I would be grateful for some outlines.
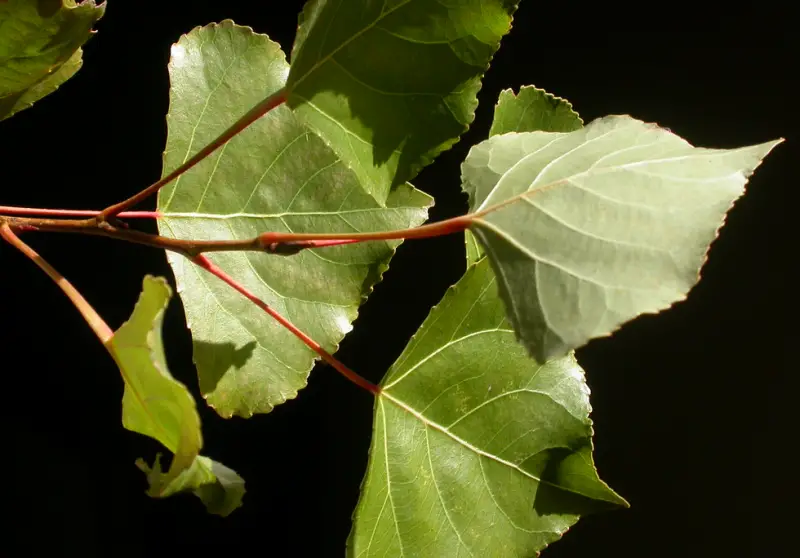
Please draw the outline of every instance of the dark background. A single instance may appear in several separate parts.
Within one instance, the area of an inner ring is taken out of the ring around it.
[[[602,477],[631,503],[632,509],[584,518],[544,557],[788,557],[784,546],[792,538],[796,439],[796,364],[789,361],[790,341],[797,342],[794,258],[797,235],[790,219],[796,197],[798,60],[788,27],[753,3],[731,16],[694,10],[669,13],[605,9],[595,14],[565,3],[545,5],[526,0],[484,83],[476,122],[462,141],[413,182],[437,198],[434,221],[462,213],[467,202],[460,192],[458,166],[469,146],[485,138],[499,90],[531,83],[570,100],[586,120],[621,112],[668,127],[698,146],[735,147],[785,136],[789,140],[768,157],[733,210],[691,297],[662,315],[639,318],[609,339],[596,340],[578,352],[593,392],[597,464]],[[367,457],[371,428],[371,399],[327,367],[318,366],[299,398],[252,420],[223,420],[201,404],[207,454],[237,470],[248,482],[244,506],[226,520],[207,515],[193,495],[153,501],[144,494],[145,479],[132,463],[140,455],[151,459],[158,446],[120,427],[121,381],[113,363],[60,291],[36,268],[8,247],[0,244],[0,366],[4,411],[3,456],[15,466],[5,480],[10,490],[0,554],[20,557],[57,549],[55,555],[142,556],[178,551],[187,555],[342,556]],[[289,51],[301,2],[250,1],[149,3],[113,0],[86,52],[84,68],[54,95],[0,125],[0,204],[99,209],[136,192],[159,177],[168,97],[167,64],[170,44],[197,25],[228,18],[271,36]],[[463,241],[457,236],[404,244],[343,345],[339,358],[376,383],[435,303],[464,270]],[[98,239],[41,234],[25,238],[75,284],[115,329],[129,316],[145,273],[172,276],[162,252]],[[180,304],[172,302],[165,330],[171,370],[199,396]]]

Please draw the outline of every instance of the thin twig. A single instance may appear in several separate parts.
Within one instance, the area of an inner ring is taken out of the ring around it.
[[[31,248],[18,237],[7,223],[0,223],[0,236],[30,259],[39,267],[60,287],[84,318],[90,327],[104,345],[113,337],[113,331],[79,292],[54,268],[35,251]]]
[[[63,217],[64,218],[92,218],[97,216],[102,212],[98,210],[77,210],[36,208],[9,206],[4,206],[0,205],[0,215],[11,216]],[[161,218],[160,212],[142,211],[129,211],[118,214],[117,217],[121,219],[157,219]]]
[[[130,229],[113,222],[97,222],[93,219],[83,220],[18,217],[5,217],[0,214],[0,222],[7,222],[11,227],[19,230],[68,233],[101,236],[168,250],[192,258],[207,252],[254,251],[277,255],[293,255],[304,249],[329,247],[360,242],[426,238],[444,235],[462,231],[468,227],[472,220],[470,215],[462,216],[435,223],[407,229],[361,233],[342,233],[330,234],[302,233],[298,234],[282,233],[264,233],[253,238],[241,240],[215,240],[210,241],[175,239]]]
[[[157,192],[164,186],[193,167],[265,114],[284,103],[286,99],[286,93],[282,88],[259,103],[207,145],[193,156],[167,175],[130,198],[106,208],[95,218],[98,223],[111,220],[122,212],[134,206]]]

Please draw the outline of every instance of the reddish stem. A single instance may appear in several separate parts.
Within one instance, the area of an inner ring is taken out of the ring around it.
[[[39,267],[60,287],[84,318],[90,327],[105,346],[113,336],[113,331],[73,285],[35,251],[26,244],[15,234],[7,223],[0,223],[0,237],[16,248],[35,263]]]
[[[268,97],[251,109],[221,134],[184,163],[164,177],[128,199],[113,205],[103,210],[96,218],[98,222],[107,221],[159,191],[164,186],[193,167],[265,114],[284,103],[286,99],[286,92],[282,89]]]
[[[60,217],[89,218],[98,216],[101,212],[96,210],[80,210],[58,209],[30,208],[26,207],[4,206],[0,205],[0,215],[55,217]],[[147,218],[156,219],[162,218],[160,212],[140,211],[129,211],[118,214],[117,217],[125,219]]]
[[[435,237],[463,231],[469,227],[473,220],[473,215],[465,215],[413,228],[378,232],[356,233],[278,233],[272,232],[262,233],[258,238],[263,245],[279,244],[302,245],[306,243],[313,244],[309,247],[331,246],[330,245],[359,242],[385,240],[418,239]]]
[[[375,395],[380,394],[380,387],[370,382],[353,371],[329,353],[317,343],[293,324],[217,266],[202,254],[191,259],[194,263],[211,273],[226,283],[267,313],[298,338],[307,346],[313,350],[324,360],[346,378],[358,386]]]

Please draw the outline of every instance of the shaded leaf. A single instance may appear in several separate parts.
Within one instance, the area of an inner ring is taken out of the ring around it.
[[[165,497],[181,491],[192,491],[202,500],[211,514],[227,515],[241,505],[245,482],[232,470],[199,454],[202,444],[199,415],[193,398],[185,386],[173,378],[167,368],[161,334],[163,315],[171,295],[171,290],[165,279],[147,276],[144,281],[142,293],[129,321],[122,325],[108,342],[107,346],[118,365],[125,383],[122,407],[123,426],[127,429],[156,439],[174,454],[170,467],[166,473],[162,471],[158,455],[152,468],[140,459],[136,464],[146,473],[150,487],[147,494],[153,497]]]
[[[167,236],[197,239],[245,239],[264,232],[351,232],[406,228],[424,222],[431,199],[407,184],[395,189],[383,208],[361,188],[356,177],[321,140],[301,124],[289,108],[281,106],[267,114],[159,194],[160,230]],[[177,255],[169,255],[193,338],[201,392],[222,417],[266,412],[294,395],[304,386],[317,355],[257,307],[229,287]],[[168,172],[217,135],[261,99],[283,87],[289,70],[279,46],[267,38],[228,21],[193,30],[173,46],[170,73],[172,83],[164,171]],[[217,253],[210,259],[331,352],[350,329],[358,308],[386,268],[398,242],[380,242],[310,250],[288,257],[254,253]]]
[[[91,37],[93,26],[105,12],[105,4],[97,6],[93,0],[87,0],[79,4],[72,0],[10,0],[0,3],[0,121],[31,106],[36,101],[53,92],[65,81],[77,72],[82,63],[82,51],[80,47]]]
[[[743,192],[748,177],[777,142],[730,150],[699,149],[668,131],[621,115],[597,120],[582,129],[569,133],[536,132],[495,136],[473,148],[462,166],[463,189],[469,194],[471,211],[481,213],[470,228],[486,250],[499,279],[500,291],[517,334],[537,359],[558,357],[596,337],[610,334],[625,322],[645,312],[657,312],[682,299],[698,280],[698,273],[728,209]]]
[[[572,355],[543,364],[531,360],[508,325],[489,262],[485,259],[471,267],[431,313],[382,382],[383,391],[376,399],[374,431],[369,464],[348,545],[348,556],[435,556],[439,558],[462,556],[502,556],[531,557],[562,534],[584,514],[628,505],[600,480],[593,465],[589,395],[582,371]]]
[[[383,2],[368,0],[311,0],[306,5],[293,49],[291,70],[288,81],[288,102],[315,131],[322,136],[350,168],[354,169],[365,188],[381,203],[385,202],[391,188],[411,179],[438,154],[453,145],[473,120],[481,78],[503,35],[508,32],[518,0],[468,0],[457,2],[444,2],[437,0],[391,0]]]
[[[569,102],[533,86],[523,86],[517,95],[510,89],[503,90],[500,94],[494,113],[490,136],[499,135],[512,132],[532,132],[536,131],[557,132],[569,132],[581,128],[583,124],[582,120]],[[468,265],[477,261],[485,255],[480,245],[468,229],[465,233],[466,252]]]

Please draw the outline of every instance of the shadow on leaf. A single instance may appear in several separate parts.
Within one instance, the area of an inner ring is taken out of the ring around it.
[[[218,343],[194,340],[194,362],[204,362],[204,373],[198,377],[201,393],[206,395],[214,391],[220,380],[232,369],[237,370],[241,369],[252,356],[256,345],[256,341],[252,341],[238,348],[232,342]]]
[[[584,515],[626,507],[626,502],[609,489],[598,490],[596,474],[592,467],[584,468],[586,455],[567,448],[555,448],[545,452],[546,463],[540,475],[541,482],[537,490],[533,505],[535,512],[540,515]],[[584,496],[582,488],[594,494]]]

